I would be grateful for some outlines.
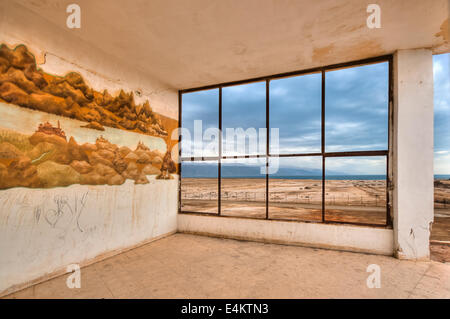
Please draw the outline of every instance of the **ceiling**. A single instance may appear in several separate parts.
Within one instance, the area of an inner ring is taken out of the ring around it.
[[[376,0],[381,8],[381,29],[369,29],[365,22],[369,15],[366,11],[367,5],[373,1],[346,0],[342,1],[328,0],[314,1],[292,0],[150,0],[107,0],[76,0],[81,8],[82,21],[81,29],[71,30],[66,27],[66,6],[74,0],[15,0],[20,4],[40,15],[58,27],[74,33],[88,43],[176,89],[183,89],[239,80],[372,57],[392,53],[397,49],[432,48],[434,53],[449,52],[448,14],[449,10],[448,0]]]

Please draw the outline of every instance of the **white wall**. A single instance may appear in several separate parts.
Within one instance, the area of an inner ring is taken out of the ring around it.
[[[398,258],[411,259],[429,259],[429,243],[431,223],[433,222],[433,87],[433,75],[432,54],[431,50],[425,49],[416,50],[399,50],[394,57],[394,106],[395,110],[394,123],[394,156],[393,160],[394,194],[394,211],[395,253]]]
[[[177,200],[177,179],[166,181],[152,179],[149,184],[137,185],[131,180],[127,180],[125,184],[116,186],[100,185],[74,185],[49,189],[14,188],[0,191],[0,295],[13,291],[36,279],[65,269],[67,265],[74,263],[83,263],[108,252],[119,252],[124,249],[176,231]]]
[[[219,237],[275,243],[302,245],[310,247],[317,247],[389,255],[393,255],[393,231],[389,229],[358,226],[311,223],[283,221],[262,220],[243,218],[222,217],[188,214],[178,214],[178,231],[182,232],[212,236]]]

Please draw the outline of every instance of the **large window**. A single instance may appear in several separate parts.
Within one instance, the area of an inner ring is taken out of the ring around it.
[[[390,225],[388,181],[389,177],[389,137],[391,93],[391,56],[373,59],[256,79],[196,89],[180,91],[182,127],[187,131],[182,135],[181,196],[180,211],[186,213],[207,213],[216,215],[279,220],[294,220],[314,222],[348,223],[381,226]],[[214,134],[204,131],[215,128]]]

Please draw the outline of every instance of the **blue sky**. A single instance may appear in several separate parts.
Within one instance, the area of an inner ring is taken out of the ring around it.
[[[326,97],[325,129],[326,151],[386,150],[388,130],[388,62],[330,71],[326,72],[325,89]],[[274,80],[270,81],[270,128],[279,128],[279,152],[284,154],[320,152],[321,120],[321,74],[314,73],[305,75]],[[435,174],[450,174],[450,83],[449,74],[450,54],[433,56],[434,77],[435,137]],[[265,82],[259,82],[223,88],[223,121],[224,135],[227,127],[257,128],[265,127]],[[183,126],[193,131],[193,119],[203,119],[203,130],[213,127],[218,127],[218,89],[183,94]],[[386,168],[385,159],[381,157],[335,159],[327,162],[327,170],[351,174],[385,174]],[[317,168],[316,158],[307,157],[299,161],[294,159],[282,161],[288,167]],[[183,155],[192,156],[186,151],[190,146],[185,143]],[[265,150],[265,135],[260,146]],[[271,145],[271,153],[277,149]]]
[[[434,88],[434,168],[435,174],[450,174],[450,53],[433,56]]]

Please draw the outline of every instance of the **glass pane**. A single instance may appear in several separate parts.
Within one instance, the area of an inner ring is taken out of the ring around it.
[[[181,172],[182,176],[181,181],[181,211],[189,212],[208,213],[218,213],[218,165],[217,161],[206,161],[202,162],[182,162],[181,167]]]
[[[313,153],[321,151],[321,74],[317,73],[275,80],[270,81],[270,108],[269,106],[270,117],[269,121],[271,134],[270,147],[271,154]],[[273,131],[276,127],[279,131],[279,143],[272,139],[273,135]]]
[[[441,175],[434,175],[434,221],[431,236],[431,240],[444,241],[450,241],[450,174]]]
[[[222,161],[221,172],[222,176],[221,185],[221,215],[260,218],[266,218],[266,195],[265,158],[259,159],[227,159]]]
[[[266,136],[265,132],[266,124],[266,89],[265,82],[258,82],[238,86],[226,87],[222,89],[222,120],[223,142],[223,154],[227,156],[234,155],[253,155],[257,154],[261,155],[266,153]]]
[[[434,89],[434,191],[434,220],[430,240],[445,241],[450,242],[450,124],[450,53],[433,55]]]
[[[325,105],[325,140],[327,152],[369,150],[387,150],[388,146],[388,62],[380,63],[331,71],[326,72],[325,87],[326,98]]]
[[[218,89],[215,89],[182,94],[182,127],[189,132],[183,132],[181,145],[182,149],[182,156],[190,157],[195,156],[218,156],[219,129],[219,93]]]
[[[376,224],[386,224],[386,156],[375,156],[373,157],[342,157],[326,158],[325,167],[325,221],[333,221]]]
[[[322,221],[322,157],[291,157],[273,158],[269,158],[269,218],[314,221]]]

